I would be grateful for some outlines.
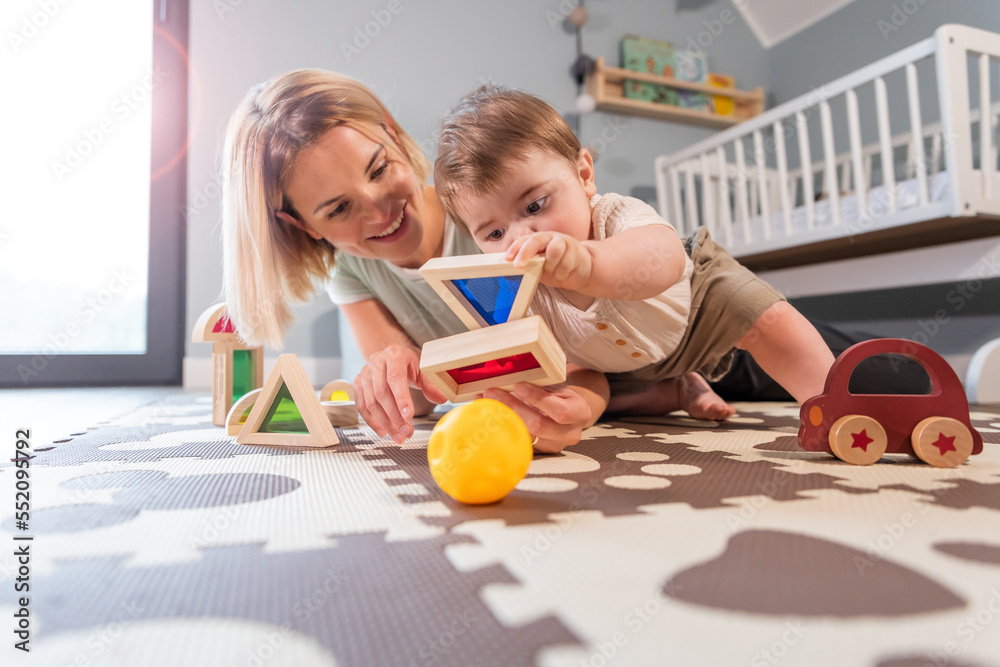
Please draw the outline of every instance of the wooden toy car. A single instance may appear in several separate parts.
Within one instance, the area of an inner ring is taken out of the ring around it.
[[[868,465],[878,460],[886,453],[909,453],[936,467],[956,467],[983,450],[983,438],[971,425],[967,400],[959,378],[944,359],[927,347],[906,339],[875,339],[856,344],[841,354],[830,369],[823,393],[804,402],[800,411],[799,445],[808,451],[829,451],[842,460],[857,465]],[[931,379],[931,393],[922,395],[853,394],[848,391],[849,380],[856,366],[865,359],[878,354],[902,355],[920,363]]]

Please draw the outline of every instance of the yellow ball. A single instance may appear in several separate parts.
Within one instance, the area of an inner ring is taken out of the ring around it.
[[[461,502],[469,504],[483,504],[495,502],[503,498],[524,478],[532,459],[532,439],[523,421],[516,412],[501,402],[490,399],[478,399],[450,410],[434,427],[428,444],[428,459],[433,478],[448,495]]]

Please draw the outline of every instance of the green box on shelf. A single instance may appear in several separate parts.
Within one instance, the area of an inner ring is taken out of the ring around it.
[[[708,71],[706,57],[701,53],[690,53],[680,50],[673,43],[631,35],[624,35],[622,39],[622,67],[626,69],[676,78],[681,80],[702,83],[707,80]],[[624,83],[624,93],[626,98],[637,99],[706,111],[710,109],[710,101],[708,96],[692,91],[679,91],[665,85],[642,82],[626,79]]]

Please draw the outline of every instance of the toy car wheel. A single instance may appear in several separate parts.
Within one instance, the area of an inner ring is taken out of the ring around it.
[[[829,433],[829,441],[831,450],[835,456],[848,463],[856,465],[869,465],[879,460],[887,450],[888,441],[885,430],[878,421],[870,417],[862,415],[846,415],[837,420],[832,426]]]
[[[933,466],[947,468],[959,466],[968,459],[973,450],[973,438],[968,428],[957,420],[945,417],[930,417],[917,424],[911,435],[911,441],[914,452],[923,461]]]

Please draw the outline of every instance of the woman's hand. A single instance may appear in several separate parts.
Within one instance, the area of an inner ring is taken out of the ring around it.
[[[420,390],[429,401],[439,404],[447,401],[446,397],[436,388],[419,368],[420,351],[413,346],[394,344],[372,355],[354,381],[356,405],[362,417],[380,438],[388,435],[398,444],[413,435],[412,419],[415,415],[414,402],[410,390],[411,386]]]
[[[524,382],[516,384],[511,392],[498,389],[490,389],[483,393],[485,397],[497,400],[511,407],[524,421],[530,433],[538,438],[533,447],[539,452],[556,453],[580,441],[583,429],[595,422],[594,407],[573,385],[558,385],[554,387],[541,387]]]

